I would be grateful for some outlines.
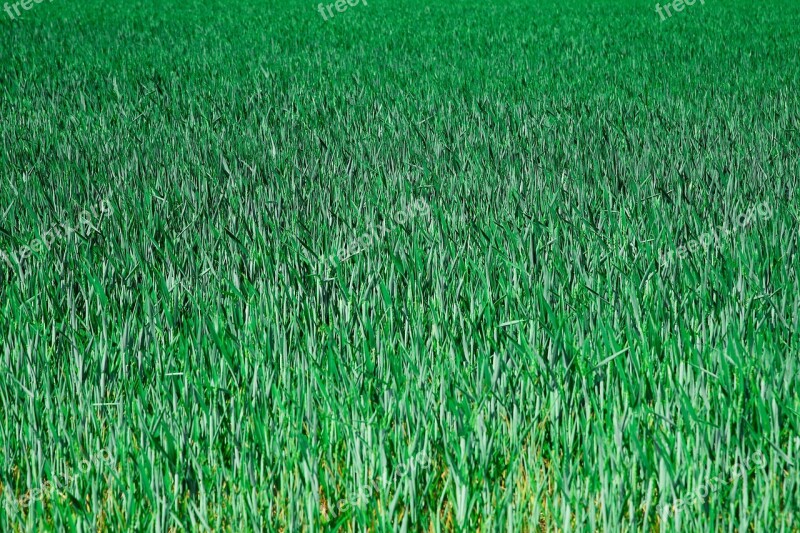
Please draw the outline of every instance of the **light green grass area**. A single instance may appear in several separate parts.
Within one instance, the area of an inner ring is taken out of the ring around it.
[[[652,2],[626,0],[368,1],[324,21],[313,1],[58,1],[36,4],[15,21],[0,13],[0,531],[760,531],[800,531],[800,262],[798,180],[800,172],[800,3],[787,0],[705,0],[661,22]],[[688,247],[722,226],[736,228],[710,245]],[[349,246],[366,232],[373,236],[361,246]]]

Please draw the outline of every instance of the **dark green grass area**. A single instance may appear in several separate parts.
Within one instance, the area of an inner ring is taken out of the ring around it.
[[[0,491],[0,530],[427,531],[799,531],[800,243],[798,239],[800,148],[800,4],[779,0],[759,2],[705,0],[661,22],[652,3],[640,1],[468,2],[367,0],[324,22],[314,2],[58,0],[36,4],[17,21],[0,12]],[[759,206],[770,212],[669,263],[661,258]],[[367,231],[375,235],[371,244],[322,262]],[[12,256],[49,233],[53,240],[19,263]],[[408,204],[426,207],[402,224],[395,218]],[[93,209],[107,198],[110,214]]]

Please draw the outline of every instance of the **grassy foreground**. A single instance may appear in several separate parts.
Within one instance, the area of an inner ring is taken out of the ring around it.
[[[800,150],[800,4],[790,0],[700,2],[662,22],[650,2],[602,0],[462,2],[368,0],[324,21],[313,2],[61,0],[36,4],[19,19],[0,16],[0,531],[143,531],[800,531],[800,396],[800,242],[798,238]]]

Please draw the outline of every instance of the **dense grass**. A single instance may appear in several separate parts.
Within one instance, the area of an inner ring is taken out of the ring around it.
[[[0,14],[0,251],[10,255],[59,225],[78,225],[82,212],[108,197],[113,213],[92,218],[91,227],[56,240],[19,266],[0,261],[0,530],[32,530],[499,531],[574,530],[798,531],[800,307],[797,176],[800,169],[800,5],[788,1],[699,3],[661,23],[650,2],[368,1],[324,22],[311,1],[58,2],[37,4],[18,21]],[[669,266],[659,265],[659,257],[758,205],[769,205],[772,214]],[[328,268],[319,259],[388,221],[386,233],[365,249]],[[57,491],[15,511],[8,502],[70,474]],[[659,510],[711,483],[710,496],[673,514]],[[761,453],[767,465],[731,477],[734,464]],[[393,218],[412,201],[429,209],[400,225]]]

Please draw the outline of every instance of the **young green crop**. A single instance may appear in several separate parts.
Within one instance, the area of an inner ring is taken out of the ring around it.
[[[797,531],[799,319],[798,199],[800,5],[788,0],[709,2],[663,24],[648,3],[576,0],[563,2],[375,1],[324,21],[310,2],[135,2],[88,0],[54,3],[0,24],[0,252],[10,255],[110,196],[114,216],[47,242],[24,261],[23,270],[0,260],[0,530],[403,531]],[[737,215],[765,204],[772,214],[665,264],[661,258],[710,234]],[[737,460],[764,458],[764,466],[732,477]],[[113,459],[83,471],[78,465],[103,450]],[[396,215],[414,202],[428,209],[401,221]],[[319,261],[346,248],[345,260]]]

